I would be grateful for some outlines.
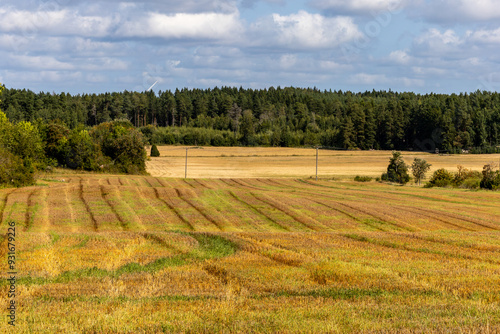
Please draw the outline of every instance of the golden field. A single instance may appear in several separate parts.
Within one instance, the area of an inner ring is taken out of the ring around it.
[[[217,147],[205,147],[201,149],[189,149],[188,154],[188,177],[199,178],[234,178],[283,177],[301,178],[313,176],[316,172],[316,150],[304,148],[275,148]],[[386,171],[389,160],[392,155],[392,151],[345,151],[319,150],[318,169],[318,177],[331,178],[352,178],[357,175],[362,175],[378,177]],[[445,168],[451,171],[456,171],[458,164],[470,169],[481,171],[484,165],[491,162],[500,163],[500,154],[482,155],[463,154],[459,155],[440,155],[417,152],[402,152],[406,163],[411,164],[415,158],[425,159],[432,164],[430,173],[439,168]],[[185,174],[185,164],[186,146],[158,146],[161,157],[153,158],[146,163],[151,176],[184,178]]]
[[[500,192],[455,189],[426,189],[414,186],[398,186],[374,182],[360,183],[347,180],[310,179],[315,170],[301,177],[283,178],[287,172],[300,174],[300,166],[291,171],[278,167],[282,159],[315,159],[314,155],[299,154],[303,150],[237,149],[226,153],[228,159],[241,159],[242,165],[250,169],[250,159],[272,156],[262,169],[251,178],[235,178],[232,173],[241,173],[236,165],[227,164],[224,178],[216,173],[217,151],[193,150],[193,163],[199,164],[199,173],[206,172],[203,178],[168,178],[156,176],[151,165],[163,160],[161,169],[167,173],[180,173],[167,167],[169,162],[182,161],[185,150],[179,149],[169,156],[160,148],[165,157],[149,161],[152,176],[77,174],[62,171],[44,176],[37,186],[17,189],[0,189],[0,216],[2,221],[0,306],[5,314],[7,305],[7,230],[9,221],[16,221],[17,291],[17,324],[14,332],[3,316],[0,332],[25,333],[262,333],[498,333],[500,329]],[[331,158],[337,167],[372,156],[374,172],[354,172],[362,162],[354,162],[341,173],[327,176],[374,175],[379,173],[375,162],[387,165],[390,152],[358,152],[355,158],[351,152],[320,151],[324,159]],[[482,167],[480,160],[494,156],[465,156],[464,167]],[[437,165],[449,163],[454,168],[452,157],[426,155],[428,161]]]

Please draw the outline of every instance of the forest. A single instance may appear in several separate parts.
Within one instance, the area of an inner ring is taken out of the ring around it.
[[[500,97],[498,93],[476,91],[472,93],[450,94],[430,94],[422,95],[408,92],[376,91],[357,93],[337,91],[322,91],[316,88],[272,87],[258,90],[228,87],[210,89],[184,89],[172,91],[146,92],[122,92],[76,95],[41,92],[37,93],[23,89],[4,89],[1,100],[0,108],[11,122],[30,121],[59,121],[71,129],[83,126],[89,127],[114,120],[127,120],[140,130],[151,144],[169,144],[231,146],[280,146],[284,147],[319,146],[341,149],[361,149],[408,150],[456,153],[500,153]]]

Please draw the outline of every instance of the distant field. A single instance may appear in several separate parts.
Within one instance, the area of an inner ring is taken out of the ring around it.
[[[315,175],[316,157],[316,149],[284,148],[206,147],[202,149],[191,149],[188,153],[188,177],[199,178],[228,178],[288,177],[303,178]],[[318,173],[320,177],[352,178],[357,175],[362,175],[378,177],[386,170],[392,151],[342,151],[320,150],[319,154]],[[441,155],[412,152],[403,152],[403,157],[407,164],[411,164],[415,157],[426,159],[432,165],[431,172],[440,168],[445,168],[455,172],[458,164],[470,169],[481,171],[484,165],[490,162],[500,162],[500,154],[488,155]],[[159,146],[161,157],[151,159],[147,164],[147,168],[152,176],[169,177],[184,177],[185,169],[185,147],[179,146]]]
[[[494,333],[500,330],[500,192],[391,186],[381,183],[261,177],[252,179],[231,178],[228,170],[228,178],[174,179],[160,177],[62,174],[45,176],[38,186],[19,189],[0,189],[0,211],[2,234],[0,253],[3,260],[7,252],[7,221],[17,222],[18,318],[16,333],[84,332],[89,333],[234,332],[321,332],[344,333],[377,332],[453,332]],[[4,259],[1,264],[0,306],[5,314],[7,303],[7,265]],[[367,152],[375,159],[386,160],[389,152]],[[1,320],[0,332],[8,332],[7,321]]]

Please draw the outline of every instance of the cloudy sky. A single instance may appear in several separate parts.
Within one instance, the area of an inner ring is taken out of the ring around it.
[[[315,0],[295,1],[273,0],[175,0],[122,1],[118,0],[2,0],[0,4],[0,82],[10,88],[25,88],[37,91],[81,93],[108,92],[128,90],[144,91],[157,81],[154,91],[181,88],[208,88],[218,86],[242,86],[246,88],[265,88],[271,86],[317,87],[323,89],[361,91],[376,89],[403,91],[447,93],[471,92],[477,90],[500,91],[500,6],[497,0]]]

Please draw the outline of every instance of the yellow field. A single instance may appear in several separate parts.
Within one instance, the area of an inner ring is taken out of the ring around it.
[[[286,177],[301,178],[313,176],[316,172],[316,149],[288,148],[249,148],[227,147],[206,147],[202,149],[191,149],[188,153],[188,177],[199,178],[247,178],[270,177]],[[392,151],[341,151],[319,150],[318,172],[319,177],[352,178],[357,175],[378,177],[386,171]],[[436,169],[445,168],[451,171],[456,171],[458,164],[473,170],[481,171],[484,165],[491,162],[500,162],[500,154],[484,155],[440,155],[416,152],[402,152],[406,163],[411,164],[416,157],[427,160],[432,165],[429,175]],[[185,177],[185,146],[158,146],[161,157],[153,158],[147,162],[147,167],[152,176],[163,177]]]
[[[375,183],[267,177],[250,179],[230,178],[233,168],[226,178],[176,179],[158,177],[62,174],[46,176],[38,186],[19,189],[0,189],[0,212],[3,240],[0,245],[1,259],[7,258],[7,222],[16,221],[17,291],[17,333],[87,333],[236,332],[357,333],[361,332],[426,333],[497,333],[500,328],[500,193],[457,189],[427,189]],[[2,259],[0,269],[3,278],[0,287],[0,306],[6,315],[8,263]],[[375,159],[388,160],[388,152],[366,152]],[[0,332],[14,332],[3,319],[0,323]],[[222,158],[198,157],[199,163],[213,159],[214,163]],[[182,151],[178,149],[176,160],[182,160]],[[268,170],[280,170],[272,164]]]

